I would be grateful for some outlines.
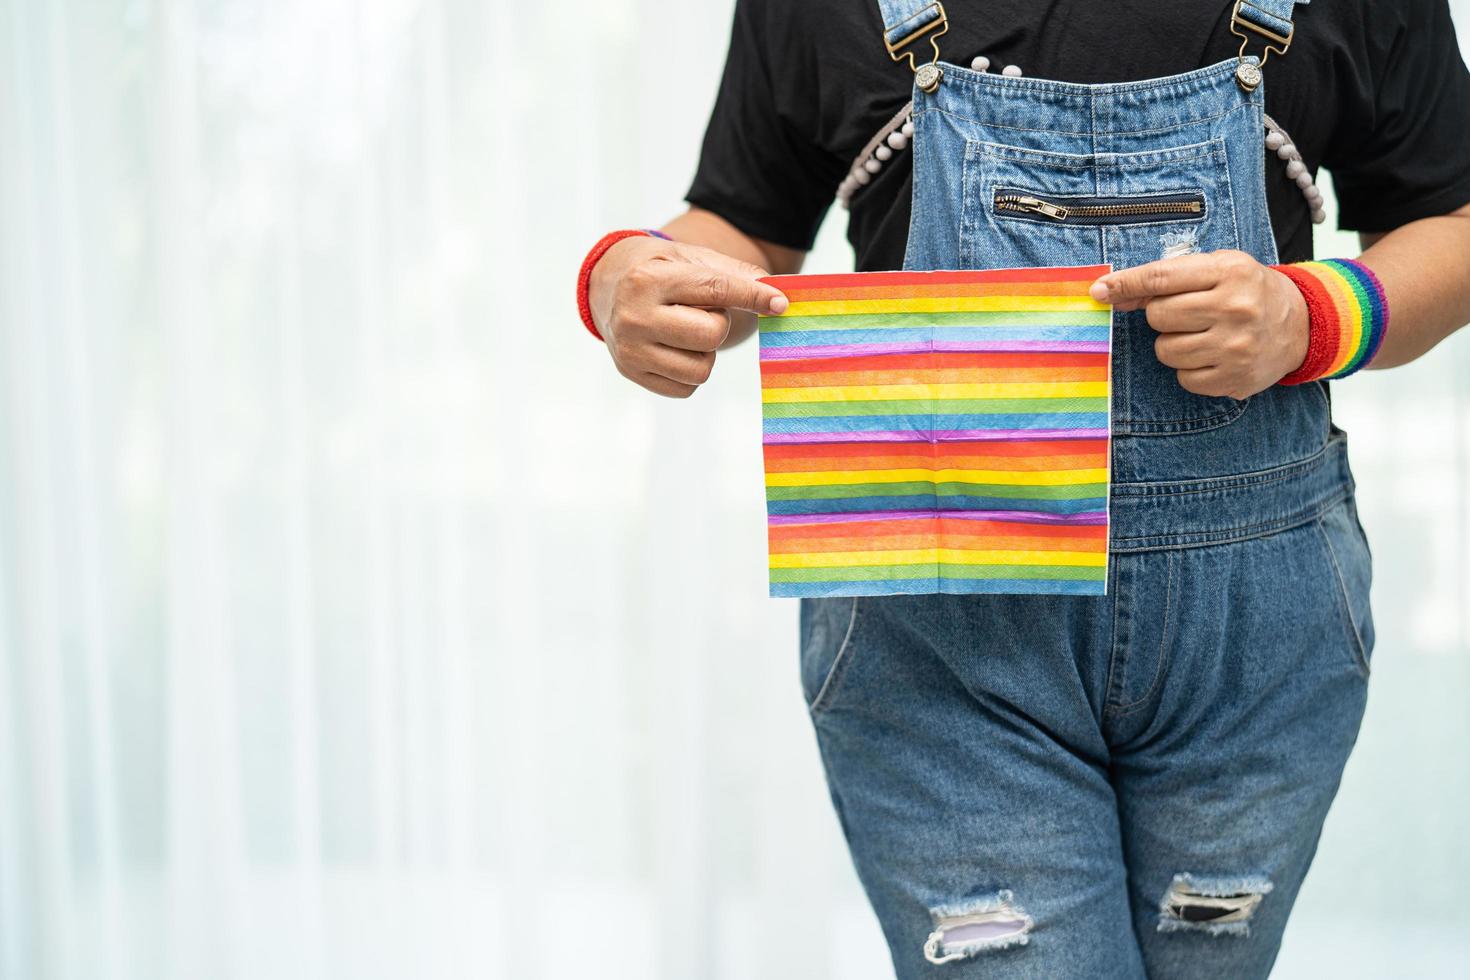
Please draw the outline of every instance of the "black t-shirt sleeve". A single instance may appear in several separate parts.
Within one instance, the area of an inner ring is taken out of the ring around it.
[[[1353,67],[1365,96],[1359,112],[1343,112],[1325,164],[1332,173],[1339,202],[1341,227],[1361,231],[1386,231],[1421,218],[1447,213],[1470,202],[1470,74],[1460,53],[1447,0],[1382,0],[1365,5],[1365,57]],[[1321,104],[1328,104],[1333,94],[1322,93]]]
[[[772,76],[772,56],[792,53],[796,60],[786,62],[783,71],[802,71],[811,64],[794,38],[778,43],[793,25],[772,23],[782,5],[792,0],[738,0],[727,58],[715,106],[709,120],[694,181],[685,198],[691,204],[716,213],[749,235],[799,250],[810,249],[835,192],[834,163],[815,143],[815,101],[806,88]],[[807,100],[782,98],[795,90],[808,92]]]

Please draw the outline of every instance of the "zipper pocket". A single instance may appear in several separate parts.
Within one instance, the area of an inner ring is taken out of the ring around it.
[[[994,197],[994,212],[1020,218],[1062,224],[1093,225],[1164,222],[1202,219],[1205,212],[1204,196],[1200,193],[1098,197],[1042,197],[1019,189],[998,188]]]

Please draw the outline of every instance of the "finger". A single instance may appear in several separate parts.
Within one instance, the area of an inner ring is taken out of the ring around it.
[[[702,352],[716,350],[728,336],[730,325],[728,314],[723,310],[708,310],[689,306],[663,305],[654,308],[649,314],[642,336],[664,346]]]
[[[1116,305],[1162,296],[1211,289],[1221,278],[1220,259],[1215,255],[1203,253],[1161,260],[1108,274],[1098,279],[1090,288],[1089,293],[1097,302],[1110,302]]]
[[[747,310],[759,314],[778,315],[786,310],[788,303],[786,297],[772,285],[740,275],[734,275],[703,265],[689,264],[683,272],[669,281],[662,296],[665,302],[692,306]]]
[[[1216,366],[1219,352],[1214,340],[1205,332],[1186,333],[1164,333],[1155,338],[1156,356],[1162,364],[1175,369],[1193,370]]]
[[[1180,384],[1187,390],[1198,395],[1210,397],[1232,397],[1233,379],[1218,367],[1207,367],[1196,369],[1184,369],[1177,372]]]
[[[644,372],[635,378],[638,384],[657,394],[673,398],[687,398],[697,390],[697,386],[681,383],[654,373]]]
[[[659,345],[655,345],[648,353],[646,368],[650,372],[682,384],[697,386],[707,381],[713,368],[716,356],[715,352],[698,352]]]
[[[1144,304],[1147,321],[1152,328],[1161,332],[1197,332],[1209,329],[1217,319],[1216,307],[1209,301],[1210,293],[1185,293],[1149,299]]]

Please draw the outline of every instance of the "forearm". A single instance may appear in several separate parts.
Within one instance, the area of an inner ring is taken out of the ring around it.
[[[1367,247],[1359,259],[1380,279],[1389,302],[1390,323],[1377,355],[1368,366],[1372,368],[1396,367],[1417,359],[1450,334],[1470,322],[1470,205],[1451,214],[1412,222],[1386,234],[1362,236]]]

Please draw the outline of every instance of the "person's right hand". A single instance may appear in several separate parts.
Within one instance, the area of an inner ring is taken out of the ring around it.
[[[620,373],[650,391],[670,397],[687,398],[711,375],[716,351],[730,334],[733,318],[785,312],[787,300],[777,288],[757,281],[766,270],[704,247],[639,235],[619,241],[595,264],[589,286],[589,300],[594,320]]]

